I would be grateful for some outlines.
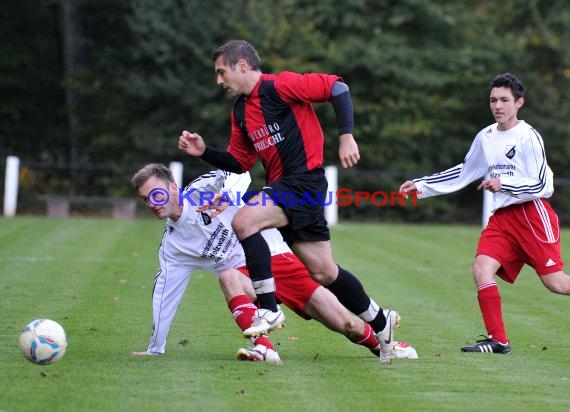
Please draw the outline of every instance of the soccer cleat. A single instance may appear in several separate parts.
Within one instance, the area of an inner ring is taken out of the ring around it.
[[[268,348],[263,345],[257,345],[250,349],[244,348],[240,348],[237,353],[237,359],[240,361],[253,361],[255,362],[260,361],[278,365],[283,364],[281,360],[278,353],[273,349]]]
[[[398,341],[394,341],[394,358],[401,359],[418,359],[419,357],[416,350],[410,343],[406,342]],[[380,357],[380,344],[378,347],[370,350],[376,357]]]
[[[156,352],[142,351],[144,352],[132,352],[132,355],[137,356],[159,356],[164,354]]]
[[[462,347],[461,350],[463,352],[491,353],[506,354],[511,354],[511,349],[509,343],[503,344],[492,338],[491,336],[487,337],[485,335],[484,339],[478,340],[476,344],[474,345]]]
[[[418,359],[418,355],[416,349],[407,342],[399,342],[395,341],[394,344],[394,358],[401,359]]]
[[[394,351],[394,335],[396,330],[400,324],[400,315],[394,310],[388,309],[384,309],[383,312],[387,322],[385,328],[377,334],[377,338],[380,345],[379,358],[381,364],[389,364],[395,356]]]
[[[265,335],[274,330],[284,327],[285,317],[284,313],[280,309],[276,312],[266,309],[257,309],[253,318],[252,326],[242,332],[245,337],[256,337],[261,335]]]

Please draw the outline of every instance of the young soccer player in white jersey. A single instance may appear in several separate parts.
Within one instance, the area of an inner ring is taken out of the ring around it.
[[[255,296],[251,282],[247,276],[244,253],[231,226],[231,221],[250,182],[249,173],[238,175],[219,170],[200,176],[180,192],[168,167],[158,164],[149,164],[136,173],[131,181],[142,199],[158,218],[167,220],[159,252],[160,268],[156,276],[153,291],[153,333],[146,351],[133,353],[137,355],[156,355],[165,353],[167,335],[192,273],[196,269],[211,271],[217,274],[228,305],[236,322],[242,331],[251,326],[257,308],[252,301]],[[308,271],[291,251],[275,228],[262,232],[271,250],[278,300],[302,317],[315,319],[332,330],[343,334],[353,342],[364,346],[380,357],[381,363],[389,363],[393,357],[416,357],[415,349],[395,344],[396,352],[383,351],[371,326],[346,310],[331,292],[312,280]],[[241,348],[238,352],[238,359],[280,363],[280,358],[266,334],[252,339],[253,349]],[[222,212],[211,216],[197,210],[197,206],[219,191],[232,203]]]
[[[400,188],[401,192],[417,191],[417,197],[422,198],[454,192],[481,178],[478,189],[492,191],[494,202],[493,213],[481,235],[472,267],[472,272],[477,289],[477,296],[487,336],[473,345],[460,348],[464,352],[478,352],[507,354],[512,351],[503,322],[501,297],[495,279],[495,275],[510,283],[514,283],[525,263],[536,271],[545,287],[556,294],[570,295],[570,277],[564,273],[560,249],[560,235],[558,218],[546,199],[553,194],[553,174],[547,163],[543,140],[537,130],[523,120],[518,119],[518,111],[525,103],[525,89],[518,77],[506,72],[495,77],[490,84],[490,108],[496,123],[486,127],[477,134],[463,163],[436,174],[404,182]]]

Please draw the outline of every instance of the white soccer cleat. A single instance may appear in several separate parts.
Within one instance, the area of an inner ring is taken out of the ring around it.
[[[407,342],[394,342],[394,357],[398,359],[418,359],[418,355],[416,350]]]
[[[237,359],[240,361],[258,361],[265,362],[278,365],[282,364],[279,354],[273,349],[268,348],[263,345],[257,345],[251,349],[244,348],[240,348],[237,353]]]
[[[245,337],[255,337],[265,335],[274,330],[284,327],[285,317],[284,313],[280,309],[276,312],[266,309],[257,309],[253,318],[252,326],[242,332]]]
[[[400,324],[400,315],[394,310],[388,309],[384,309],[383,312],[387,322],[385,328],[377,334],[377,339],[380,345],[379,359],[381,364],[390,364],[395,355],[394,350],[394,335],[396,330]]]
[[[132,352],[132,355],[137,356],[157,356],[164,355],[161,353],[145,351],[142,351],[144,352]]]

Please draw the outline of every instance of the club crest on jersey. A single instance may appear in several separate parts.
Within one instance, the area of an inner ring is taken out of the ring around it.
[[[516,146],[507,145],[506,148],[505,156],[509,159],[511,159],[515,156],[516,152]]]
[[[208,225],[212,223],[212,219],[211,218],[207,213],[201,212],[200,211],[200,215],[198,218],[199,223],[202,225]]]

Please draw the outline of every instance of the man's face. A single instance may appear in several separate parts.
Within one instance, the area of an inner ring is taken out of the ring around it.
[[[245,83],[245,74],[248,67],[247,63],[243,59],[239,61],[234,69],[225,63],[223,56],[219,56],[214,63],[217,76],[217,84],[225,89],[228,94],[235,96],[240,94],[244,94],[243,87]]]
[[[178,189],[176,183],[167,183],[160,179],[152,175],[138,190],[139,196],[145,203],[147,207],[153,211],[157,218],[162,219],[169,217],[175,217],[177,212],[180,210],[178,203]]]
[[[517,120],[517,114],[519,109],[524,103],[524,98],[520,98],[516,101],[511,89],[507,87],[496,87],[491,89],[490,94],[490,109],[497,123],[505,129],[507,129],[514,126]]]

